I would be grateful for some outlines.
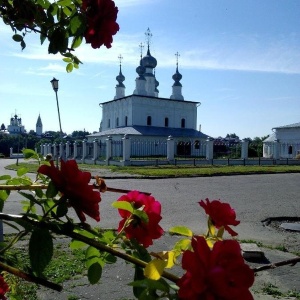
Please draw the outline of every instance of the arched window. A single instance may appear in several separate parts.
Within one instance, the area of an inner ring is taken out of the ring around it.
[[[147,125],[150,126],[152,125],[152,120],[151,116],[147,116]]]
[[[129,117],[125,116],[125,126],[128,126],[128,118]]]
[[[183,117],[181,120],[181,128],[185,128],[185,120]]]
[[[169,120],[166,116],[165,121],[165,127],[168,127],[169,125]]]
[[[289,145],[288,149],[288,153],[289,155],[293,154],[293,149],[292,145]]]
[[[116,121],[116,127],[120,126],[119,125],[119,118],[117,116]]]
[[[108,119],[108,128],[110,128],[110,119]]]
[[[199,140],[195,140],[194,148],[196,149],[200,149],[200,141]]]

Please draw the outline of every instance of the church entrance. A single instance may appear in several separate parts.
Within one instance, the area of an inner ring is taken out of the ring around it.
[[[177,154],[178,156],[182,155],[183,156],[187,156],[191,155],[191,142],[187,142],[179,141],[177,144]]]

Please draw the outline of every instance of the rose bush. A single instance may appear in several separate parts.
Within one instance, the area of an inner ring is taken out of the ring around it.
[[[63,59],[67,64],[66,68],[67,72],[71,72],[74,68],[78,68],[81,62],[74,52],[80,46],[84,40],[94,48],[98,48],[104,45],[110,49],[113,40],[113,36],[119,31],[119,24],[116,22],[118,11],[113,0],[71,0],[61,1],[39,0],[0,0],[0,16],[5,24],[11,27],[13,31],[13,40],[20,43],[22,50],[26,47],[25,38],[30,33],[35,33],[40,35],[40,40],[42,45],[47,39],[49,43],[48,50],[48,54],[58,54],[62,55]]]
[[[229,240],[222,240],[223,233],[222,226],[237,225],[236,217],[233,209],[229,205],[218,200],[210,202],[207,198],[205,203],[200,200],[200,205],[209,213],[208,234],[201,236],[195,235],[190,229],[183,226],[171,227],[170,232],[185,236],[172,247],[162,252],[148,252],[148,247],[164,235],[164,231],[159,224],[161,220],[161,203],[151,195],[136,191],[129,191],[118,198],[112,205],[118,211],[121,218],[115,230],[104,232],[91,228],[86,222],[86,215],[100,222],[99,203],[101,199],[100,192],[109,191],[103,179],[96,177],[94,184],[90,182],[92,178],[90,173],[79,170],[75,160],[61,161],[60,168],[56,167],[52,161],[42,161],[38,169],[38,180],[34,184],[26,175],[26,170],[18,171],[18,178],[2,177],[0,180],[6,180],[6,185],[0,189],[11,186],[17,190],[28,189],[34,189],[34,193],[21,192],[22,196],[28,199],[28,205],[24,205],[24,212],[21,219],[14,215],[0,213],[1,218],[16,223],[25,229],[14,238],[12,243],[8,242],[4,249],[8,249],[24,235],[29,235],[29,247],[28,252],[32,270],[37,276],[34,280],[40,284],[45,269],[52,259],[53,247],[52,234],[64,235],[71,238],[70,247],[75,249],[84,248],[89,282],[94,283],[99,282],[104,265],[113,263],[119,257],[135,265],[134,281],[132,283],[134,296],[138,299],[147,299],[152,295],[152,299],[234,299],[253,299],[249,290],[253,283],[254,277],[253,272],[244,262],[238,242]],[[180,277],[166,271],[179,264],[187,272]],[[73,207],[78,215],[79,223],[69,217],[69,207]],[[31,150],[24,150],[25,157],[40,159],[39,155]],[[36,214],[35,205],[41,206],[42,215]],[[0,192],[0,199],[4,201],[4,197]],[[46,188],[46,192],[42,192],[42,187]],[[4,270],[11,270],[4,265]],[[47,282],[47,286],[54,286]]]

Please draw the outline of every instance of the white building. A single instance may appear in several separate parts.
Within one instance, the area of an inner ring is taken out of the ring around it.
[[[43,125],[41,119],[40,114],[39,114],[36,124],[36,134],[38,137],[42,137],[41,136],[43,132]]]
[[[116,86],[116,93],[113,100],[99,104],[102,108],[102,120],[100,124],[99,132],[88,136],[88,141],[92,142],[95,138],[102,141],[109,136],[114,140],[120,140],[126,134],[130,139],[149,140],[166,139],[171,135],[177,143],[183,142],[195,145],[199,150],[199,145],[204,144],[208,136],[197,130],[197,109],[199,102],[188,101],[184,100],[182,93],[182,85],[180,81],[182,77],[178,70],[178,54],[175,74],[172,77],[174,81],[170,98],[165,98],[159,97],[159,92],[157,88],[159,84],[156,79],[154,70],[157,66],[157,61],[151,54],[148,40],[148,47],[146,56],[141,57],[139,65],[136,69],[137,75],[135,89],[131,95],[125,96],[125,86],[123,83],[125,79],[121,69],[121,62],[119,74],[115,79],[119,82]],[[193,147],[191,146],[187,154],[193,154]],[[180,146],[176,152],[181,151]],[[147,35],[151,35],[148,30]]]
[[[295,158],[300,152],[300,122],[288,125],[277,127],[272,128],[273,134],[263,141],[263,157],[270,158]]]
[[[22,124],[22,119],[16,113],[13,118],[11,116],[10,123],[7,127],[7,132],[8,130],[9,134],[19,134],[24,133],[26,132],[25,128]]]

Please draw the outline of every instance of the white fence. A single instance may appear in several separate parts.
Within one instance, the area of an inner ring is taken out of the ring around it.
[[[230,158],[214,158],[214,139],[209,139],[204,141],[188,142],[176,142],[171,136],[164,140],[160,139],[156,140],[138,139],[132,139],[125,135],[121,140],[114,140],[108,136],[105,141],[94,140],[92,143],[85,140],[81,142],[54,144],[45,144],[41,146],[40,152],[45,156],[50,152],[55,158],[74,159],[80,163],[110,165],[157,165],[168,164],[219,165],[272,165],[295,164],[300,165],[300,160],[293,158],[281,158],[279,152],[277,152],[277,157],[252,159],[248,157],[248,151],[249,143],[246,141],[236,144],[239,150],[234,153],[239,153],[240,157]]]

